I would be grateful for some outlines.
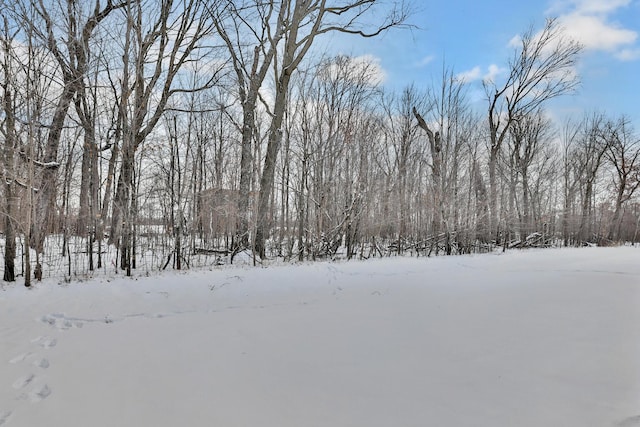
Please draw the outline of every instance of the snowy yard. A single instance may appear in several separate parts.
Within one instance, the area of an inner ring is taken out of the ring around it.
[[[0,290],[0,426],[105,426],[336,427],[349,426],[448,427],[577,427],[640,426],[640,249],[625,247],[523,251],[477,256],[430,258],[393,258],[356,262],[258,268],[227,268],[139,279],[105,278],[62,286],[50,280],[28,290],[17,284]]]

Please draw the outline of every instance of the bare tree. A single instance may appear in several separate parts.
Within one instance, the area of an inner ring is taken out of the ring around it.
[[[3,149],[2,176],[4,183],[4,229],[5,241],[3,281],[15,281],[16,231],[18,225],[16,220],[18,213],[18,197],[16,182],[15,152],[17,140],[14,95],[16,86],[12,43],[17,32],[14,27],[10,25],[8,17],[3,16],[0,40],[2,50],[1,65],[2,80],[0,84],[2,91],[2,103],[3,119],[0,123],[0,134],[3,139],[4,151]]]
[[[107,48],[109,41],[104,30],[101,35],[96,34],[94,45],[89,44],[84,47],[87,65],[85,74],[77,77],[82,80],[74,96],[73,103],[77,120],[82,133],[82,152],[80,176],[80,186],[78,198],[78,211],[74,229],[75,234],[86,238],[86,247],[89,258],[88,262],[90,271],[94,270],[94,244],[97,240],[100,246],[103,236],[100,203],[100,192],[101,188],[99,156],[113,147],[109,137],[109,133],[114,124],[108,122],[111,118],[109,112],[110,104],[107,91],[103,89],[101,83],[108,60]],[[101,265],[101,256],[98,250],[98,269]],[[107,123],[100,127],[100,121]]]
[[[223,40],[231,59],[231,65],[235,74],[239,100],[242,108],[242,121],[240,131],[242,136],[238,206],[238,216],[234,246],[234,253],[249,246],[249,207],[251,184],[253,176],[253,143],[256,132],[256,111],[260,97],[260,90],[270,69],[279,44],[286,29],[284,23],[286,8],[276,8],[277,2],[263,2],[257,0],[247,2],[221,1],[217,8],[209,6],[209,13],[219,34]]]
[[[376,26],[371,31],[361,29],[362,17],[374,10],[375,0],[361,0],[343,3],[328,4],[327,0],[304,1],[300,0],[280,0],[280,13],[276,28],[284,28],[284,45],[278,56],[274,58],[274,67],[275,93],[268,136],[268,143],[260,183],[256,223],[255,249],[259,256],[265,257],[265,243],[269,230],[268,216],[269,208],[269,201],[273,186],[276,162],[282,139],[282,128],[291,77],[309,51],[318,35],[336,31],[368,37],[373,37],[390,28],[402,25],[410,12],[404,5],[394,6],[381,24]]]
[[[539,156],[545,142],[549,140],[551,123],[544,115],[542,111],[535,111],[514,121],[510,129],[509,149],[511,158],[513,162],[514,172],[516,179],[511,184],[511,191],[515,196],[517,184],[520,183],[521,195],[521,206],[518,206],[521,238],[525,237],[533,231],[532,184],[531,168],[534,162]]]
[[[415,203],[411,204],[415,191],[409,191],[410,188],[417,190],[412,184],[419,179],[415,176],[419,168],[418,162],[421,157],[419,142],[412,109],[425,108],[426,96],[418,92],[414,85],[404,88],[397,99],[393,95],[387,96],[382,105],[385,111],[387,130],[393,149],[397,177],[395,181],[397,189],[397,202],[396,202],[398,218],[397,246],[400,254],[403,250],[405,245],[404,240],[409,237],[416,238],[415,229],[410,231],[408,222],[410,217],[410,210],[418,208]]]
[[[23,17],[33,32],[41,38],[59,67],[62,77],[62,89],[50,122],[44,156],[40,165],[43,171],[39,174],[38,187],[40,191],[35,212],[35,225],[33,236],[33,244],[37,252],[42,252],[45,237],[52,222],[55,210],[57,170],[59,166],[58,153],[62,131],[72,101],[77,92],[84,89],[84,77],[87,72],[88,56],[90,49],[90,40],[95,29],[112,11],[124,6],[127,2],[115,3],[110,0],[102,7],[100,1],[96,1],[94,7],[85,14],[80,3],[75,0],[66,0],[60,3],[38,0],[33,2],[39,22],[32,20],[26,12]],[[58,40],[64,40],[63,44]]]
[[[575,201],[584,165],[576,154],[579,137],[579,133],[581,129],[580,125],[574,124],[569,120],[564,123],[561,130],[562,180],[563,194],[562,227],[562,236],[565,246],[569,246],[575,236],[575,230],[571,227],[575,213]]]
[[[130,271],[139,266],[185,268],[213,254],[217,257],[253,247],[255,255],[305,258],[375,256],[399,252],[449,254],[491,250],[495,238],[516,245],[508,233],[564,237],[566,245],[606,238],[618,242],[640,229],[635,198],[640,182],[640,142],[628,119],[609,120],[604,113],[585,116],[581,123],[563,128],[557,145],[550,120],[544,115],[545,101],[575,90],[578,81],[574,68],[581,46],[565,37],[556,20],[549,20],[541,31],[531,29],[518,39],[507,71],[483,82],[488,104],[483,126],[466,100],[466,83],[446,68],[436,86],[383,93],[376,63],[347,56],[314,58],[317,37],[331,32],[373,37],[390,28],[402,26],[408,12],[405,2],[365,0],[217,0],[210,2],[194,0],[4,0],[0,24],[0,129],[1,227],[5,237],[4,281],[12,281],[21,273],[17,256],[20,241],[29,242],[23,253],[25,286],[42,275],[42,256],[59,256],[52,233],[62,232],[63,266],[93,267],[97,239],[99,268],[105,245],[119,255],[114,267]],[[74,245],[87,245],[87,251],[73,250]],[[108,244],[100,238],[110,233]]]
[[[7,215],[5,223],[7,235],[5,278],[15,277],[15,266],[10,270],[15,257],[15,240],[19,233],[23,234],[28,247],[24,248],[22,267],[26,286],[31,286],[31,262],[29,245],[32,227],[33,204],[39,190],[35,185],[35,175],[34,166],[43,167],[43,163],[36,159],[42,149],[41,144],[48,101],[52,96],[51,68],[46,61],[50,59],[35,39],[35,30],[29,23],[34,22],[34,8],[26,6],[20,2],[6,2],[2,21],[0,72],[3,76],[0,85],[3,90],[1,112],[0,133],[4,138],[2,169],[2,178],[6,181]],[[35,277],[39,280],[42,274],[37,251],[36,254]]]
[[[579,143],[576,153],[578,157],[580,175],[578,175],[581,201],[580,217],[578,231],[578,238],[580,242],[590,242],[593,238],[593,199],[596,183],[601,167],[603,159],[608,150],[608,146],[611,141],[603,131],[605,122],[603,114],[595,113],[589,116],[587,114],[581,124],[581,130],[579,136]]]
[[[293,128],[290,132],[293,134],[295,143],[292,149],[292,157],[298,162],[298,184],[295,190],[295,204],[297,211],[296,225],[297,229],[297,259],[302,262],[309,251],[309,221],[310,201],[308,196],[309,188],[310,162],[312,158],[312,138],[320,126],[313,119],[313,115],[308,105],[312,98],[310,94],[314,80],[317,74],[308,69],[298,74],[297,85],[297,90],[298,95],[293,103],[290,114],[294,120],[292,124]]]
[[[364,216],[370,193],[370,171],[374,149],[381,127],[381,122],[376,114],[372,114],[372,105],[379,99],[375,64],[364,60],[340,55],[324,59],[299,73],[288,106],[286,134],[289,139],[290,153],[285,152],[279,164],[284,164],[288,157],[295,160],[295,169],[290,171],[297,184],[293,185],[296,194],[298,242],[298,257],[304,257],[305,251],[311,258],[333,256],[341,245],[347,246],[348,257],[355,255],[358,243],[363,232]]]
[[[535,32],[532,27],[520,37],[518,45],[510,61],[506,80],[500,85],[488,79],[483,82],[488,101],[489,153],[488,165],[489,173],[489,194],[490,226],[492,234],[496,232],[499,218],[498,197],[498,184],[497,168],[500,151],[514,121],[536,111],[547,101],[573,91],[580,82],[574,68],[579,54],[582,48],[580,44],[564,35],[562,28],[555,19],[548,19],[541,32]]]
[[[418,122],[418,124],[426,133],[428,138],[431,156],[431,165],[433,185],[433,198],[432,205],[434,210],[432,232],[436,236],[439,234],[444,220],[441,207],[442,205],[442,140],[440,130],[433,131],[423,117],[418,113],[417,109],[413,106],[413,112]]]
[[[459,228],[459,198],[461,165],[466,151],[471,138],[472,128],[475,124],[466,101],[465,82],[456,79],[452,71],[443,70],[441,85],[430,92],[430,102],[428,119],[424,118],[414,105],[413,113],[420,128],[424,130],[427,135],[430,157],[429,165],[431,172],[432,181],[430,186],[432,218],[430,251],[435,250],[436,255],[441,245],[449,255],[452,251],[452,234]],[[441,233],[445,239],[440,239]]]
[[[125,36],[123,72],[118,103],[119,136],[122,140],[121,154],[121,165],[112,210],[110,242],[119,242],[121,258],[120,265],[129,274],[132,267],[133,218],[135,214],[134,198],[135,153],[146,138],[151,134],[166,108],[170,97],[177,93],[193,92],[212,87],[219,78],[219,66],[212,66],[209,78],[194,87],[185,87],[174,83],[179,72],[190,62],[210,54],[213,50],[206,42],[215,29],[210,20],[206,19],[203,2],[192,0],[183,0],[177,4],[172,0],[163,0],[158,10],[147,12],[144,1],[139,0],[134,2],[128,2],[125,8],[127,21]]]
[[[607,122],[604,126],[603,135],[608,141],[605,155],[608,162],[613,166],[614,200],[614,211],[607,238],[614,241],[620,239],[620,228],[622,219],[623,205],[631,199],[640,185],[640,140],[634,134],[628,119],[622,117],[615,122]]]

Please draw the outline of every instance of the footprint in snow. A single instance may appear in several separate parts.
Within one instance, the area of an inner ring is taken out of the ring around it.
[[[16,389],[21,389],[25,387],[31,383],[35,377],[35,375],[31,373],[29,374],[24,376],[17,379],[13,384],[13,388]]]
[[[34,366],[44,369],[47,369],[50,365],[48,359],[44,358],[36,360],[33,363]]]
[[[639,415],[627,418],[616,424],[616,427],[640,427],[640,415]]]
[[[16,364],[21,362],[30,357],[33,353],[29,352],[28,352],[16,356],[10,360],[9,361],[10,364]]]
[[[29,399],[32,403],[36,403],[41,401],[45,399],[51,394],[51,390],[46,383],[33,389],[28,395]]]
[[[54,313],[52,314],[45,315],[40,318],[40,322],[47,324],[60,330],[67,330],[71,328],[80,328],[84,325],[80,320],[71,318],[67,318],[64,314],[58,313]]]
[[[0,426],[4,425],[9,419],[12,413],[11,411],[5,412],[4,413],[1,409],[0,412]]]
[[[30,341],[33,342],[31,343],[37,344],[43,348],[48,349],[56,346],[57,342],[58,341],[54,338],[49,337],[45,336],[40,336]]]

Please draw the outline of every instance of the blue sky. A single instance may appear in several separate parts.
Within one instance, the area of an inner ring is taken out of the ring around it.
[[[439,82],[444,63],[455,72],[467,76],[472,96],[480,103],[482,78],[491,72],[505,68],[513,50],[509,43],[515,36],[524,32],[532,25],[540,29],[547,17],[557,17],[569,35],[583,44],[584,49],[577,67],[582,83],[577,93],[557,100],[550,104],[551,114],[560,117],[570,115],[580,117],[583,112],[603,111],[614,117],[624,114],[632,120],[636,128],[640,127],[640,0],[557,0],[535,1],[491,0],[452,0],[446,1],[424,0],[415,2],[417,10],[409,22],[418,28],[411,30],[394,30],[376,39],[365,39],[340,35],[332,37],[327,41],[342,53],[358,56],[368,55],[378,62],[384,75],[384,86],[400,89],[414,82],[418,87],[425,87]]]

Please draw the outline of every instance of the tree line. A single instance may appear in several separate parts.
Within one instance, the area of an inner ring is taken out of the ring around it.
[[[115,266],[130,275],[144,251],[161,252],[159,268],[185,268],[194,254],[233,258],[247,250],[258,260],[273,257],[302,260],[340,256],[365,258],[395,253],[458,254],[512,247],[635,241],[640,215],[637,202],[639,138],[628,119],[594,111],[559,123],[549,119],[548,101],[574,91],[580,81],[575,69],[582,46],[564,35],[555,19],[523,33],[505,66],[506,74],[483,80],[484,98],[481,108],[469,95],[470,84],[446,67],[431,87],[410,86],[397,92],[382,87],[377,63],[366,57],[332,56],[314,50],[316,40],[330,33],[369,38],[405,27],[411,13],[410,4],[369,0],[281,0],[277,1],[115,0],[89,2],[74,0],[4,0],[6,10],[0,24],[0,139],[2,146],[4,261],[4,281],[16,280],[17,244],[25,246],[20,257],[26,285],[47,271],[42,259],[54,251],[82,253],[89,271],[103,267],[108,249],[117,251]],[[48,243],[54,236],[62,239],[61,249]]]

